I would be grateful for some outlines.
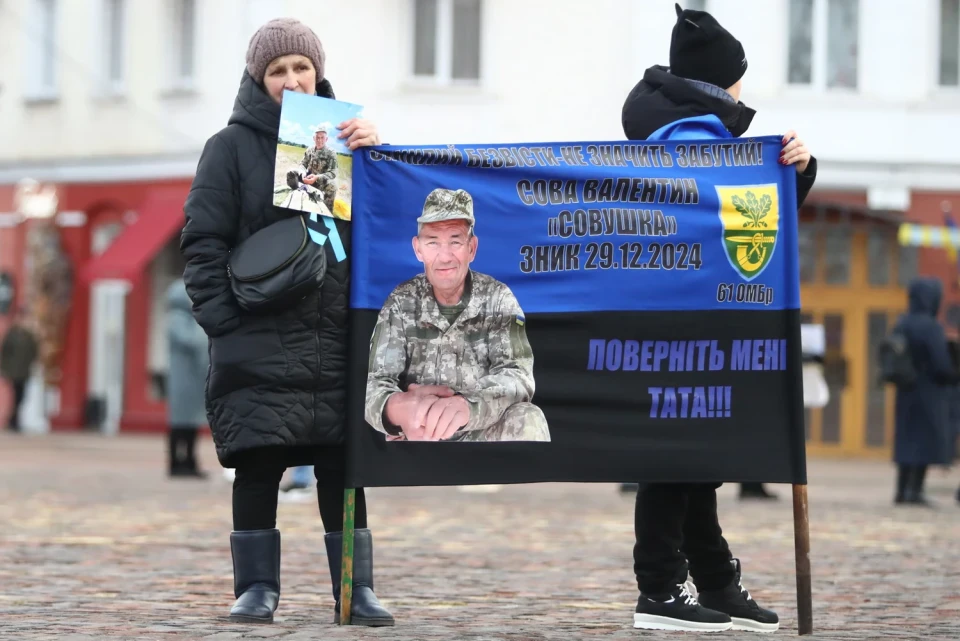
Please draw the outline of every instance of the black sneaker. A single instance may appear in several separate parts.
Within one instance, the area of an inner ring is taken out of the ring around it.
[[[733,630],[760,632],[765,633],[774,632],[779,629],[779,619],[777,614],[772,611],[762,608],[754,601],[748,591],[741,584],[741,566],[739,560],[734,558],[735,578],[731,584],[722,590],[710,591],[702,591],[699,596],[704,606],[730,616]]]
[[[729,630],[733,624],[730,616],[701,606],[688,583],[678,584],[672,592],[662,595],[649,595],[641,593],[634,616],[634,628],[651,630],[717,632]]]

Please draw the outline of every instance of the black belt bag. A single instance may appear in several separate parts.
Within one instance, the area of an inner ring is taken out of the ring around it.
[[[305,217],[301,215],[284,219],[268,226],[254,234],[231,252],[228,267],[232,291],[242,309],[252,312],[265,312],[290,306],[303,298],[311,291],[319,288],[326,272],[326,255],[323,247],[312,241],[308,232]]]

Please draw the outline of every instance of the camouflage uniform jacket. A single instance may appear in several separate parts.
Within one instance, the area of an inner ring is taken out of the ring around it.
[[[400,285],[389,296],[380,313],[372,336],[368,369],[365,417],[368,423],[383,434],[398,433],[395,425],[389,432],[384,423],[384,410],[388,397],[393,393],[406,390],[411,383],[448,386],[468,400],[471,419],[460,431],[484,430],[498,422],[509,407],[519,402],[530,402],[534,394],[533,354],[525,332],[523,311],[509,287],[487,275],[471,271],[466,285],[471,288],[468,305],[451,325],[443,316],[424,273]]]
[[[336,153],[327,147],[320,148],[312,147],[305,152],[302,164],[308,174],[313,174],[319,177],[323,181],[331,181],[336,177],[336,173],[338,166]]]

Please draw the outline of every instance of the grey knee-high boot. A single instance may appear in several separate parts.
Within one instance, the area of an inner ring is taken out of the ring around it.
[[[395,622],[392,614],[381,605],[374,592],[372,538],[370,529],[354,529],[353,591],[350,611],[351,615],[351,624],[373,627],[393,626]],[[342,552],[342,531],[325,534],[325,542],[330,569],[335,607],[334,623],[339,623],[340,617],[341,568]]]
[[[278,606],[280,590],[280,533],[277,528],[263,530],[233,531],[230,536],[234,573],[234,588],[237,599],[230,612],[229,620],[250,623],[272,623],[274,614]]]

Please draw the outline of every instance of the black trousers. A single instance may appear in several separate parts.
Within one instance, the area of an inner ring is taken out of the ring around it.
[[[283,450],[279,448],[265,448],[246,451],[236,467],[236,474],[233,486],[233,523],[235,531],[270,529],[276,527],[279,485],[287,465]],[[346,456],[344,448],[324,448],[323,454],[314,464],[314,471],[317,482],[318,505],[323,526],[327,533],[342,531]],[[355,498],[355,528],[367,528],[367,520],[365,496],[362,488],[357,488]]]
[[[13,391],[13,405],[9,421],[9,427],[14,430],[19,431],[20,427],[20,409],[25,396],[27,380],[15,380],[11,379],[10,381]]]
[[[645,594],[661,595],[671,591],[676,584],[683,583],[689,574],[699,591],[723,589],[734,580],[732,556],[718,521],[716,490],[721,484],[650,484],[640,486],[637,493],[635,516],[636,543],[634,550],[634,567],[639,589]]]

